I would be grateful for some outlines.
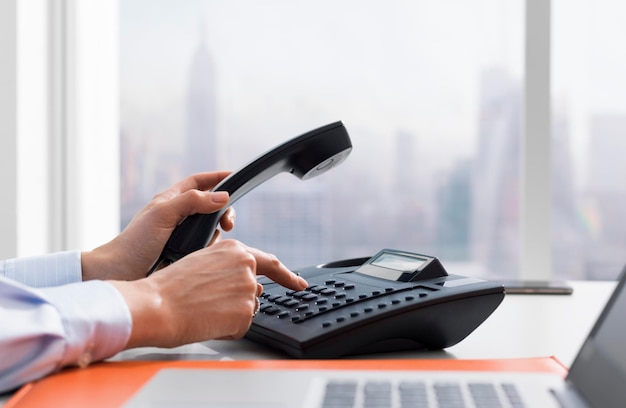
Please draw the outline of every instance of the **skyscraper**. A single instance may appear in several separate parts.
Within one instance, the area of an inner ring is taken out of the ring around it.
[[[216,75],[215,65],[204,38],[204,30],[200,29],[200,40],[192,60],[188,85],[187,94],[186,136],[184,153],[181,163],[185,174],[190,174],[198,172],[216,170],[218,166],[217,159],[217,108]]]
[[[589,277],[597,279],[614,279],[624,262],[626,243],[626,231],[624,209],[626,202],[626,162],[623,157],[623,153],[626,149],[626,114],[597,114],[591,118],[591,133],[589,149],[590,156],[590,175],[588,188],[589,200],[592,204],[591,210],[594,214],[597,222],[596,236],[589,246],[589,252],[595,255],[593,259],[587,260]]]
[[[437,207],[435,233],[434,239],[438,252],[440,259],[459,261],[466,261],[470,259],[470,224],[472,209],[471,199],[472,195],[472,170],[473,162],[469,160],[460,160],[454,165],[449,174],[438,188],[436,199]]]
[[[477,154],[473,173],[472,220],[472,232],[473,258],[488,268],[490,273],[496,276],[515,276],[518,272],[519,242],[519,171],[521,112],[519,83],[510,77],[507,71],[498,69],[484,71],[480,83],[479,128]]]
[[[570,126],[564,115],[556,109],[553,114],[552,137],[552,212],[551,216],[552,224],[552,260],[554,273],[558,278],[581,279],[586,279],[585,270],[587,251],[584,251],[585,245],[585,231],[581,222],[580,207],[580,202],[574,183],[571,147]]]

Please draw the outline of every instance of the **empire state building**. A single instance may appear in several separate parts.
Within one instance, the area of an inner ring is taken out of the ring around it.
[[[217,103],[215,65],[205,41],[201,38],[192,60],[187,96],[186,136],[184,154],[182,161],[182,167],[186,175],[200,172],[217,170]]]

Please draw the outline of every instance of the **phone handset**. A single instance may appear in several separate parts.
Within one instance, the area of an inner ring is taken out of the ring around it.
[[[213,188],[212,191],[227,191],[229,195],[229,206],[256,187],[279,173],[288,172],[303,180],[312,178],[329,170],[344,161],[352,150],[352,143],[342,122],[338,121],[305,133],[277,146],[230,175]],[[218,211],[210,214],[195,214],[188,217],[175,228],[167,242],[159,258],[149,271],[148,276],[162,265],[172,263],[188,254],[206,246],[214,234],[220,219],[226,210],[227,206]]]

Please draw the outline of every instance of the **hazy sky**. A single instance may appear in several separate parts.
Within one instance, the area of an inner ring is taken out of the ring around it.
[[[479,74],[494,65],[506,69],[513,78],[520,79],[523,73],[523,0],[392,0],[388,1],[332,0],[303,1],[285,0],[124,0],[121,4],[121,48],[122,120],[125,126],[151,135],[155,140],[180,131],[191,58],[200,41],[206,41],[217,68],[222,138],[233,140],[236,135],[252,133],[260,127],[286,129],[268,144],[283,140],[287,134],[342,118],[349,126],[377,135],[388,135],[387,140],[367,141],[385,148],[399,130],[409,130],[419,138],[418,148],[427,152],[445,151],[443,162],[472,154],[477,129]],[[623,95],[626,58],[620,41],[626,37],[626,3],[616,0],[553,0],[553,91],[555,109],[566,113],[572,125],[573,151],[578,162],[585,158],[589,112],[626,112],[626,99]]]
[[[286,134],[340,119],[349,127],[385,137],[367,141],[387,150],[398,131],[406,130],[416,135],[420,150],[431,152],[447,148],[437,165],[472,154],[476,137],[479,77],[482,70],[500,66],[519,79],[522,63],[521,0],[372,1],[353,0],[291,1],[174,1],[133,0],[121,2],[122,120],[128,127],[137,118],[156,114],[162,121],[167,114],[172,130],[180,126],[187,75],[192,54],[201,41],[206,41],[216,64],[222,121],[219,133],[250,132],[244,125],[228,125],[244,118],[247,123],[272,128],[283,125],[285,133],[276,135],[276,142],[284,139]]]

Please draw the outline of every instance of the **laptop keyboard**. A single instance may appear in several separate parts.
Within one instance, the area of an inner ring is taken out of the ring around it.
[[[513,384],[471,383],[465,384],[449,382],[441,382],[433,383],[404,381],[397,383],[389,381],[370,381],[361,383],[356,381],[330,381],[326,383],[324,399],[320,408],[387,408],[429,407],[450,408],[473,407],[489,408],[494,407],[508,407],[519,408],[524,407],[520,396]]]

